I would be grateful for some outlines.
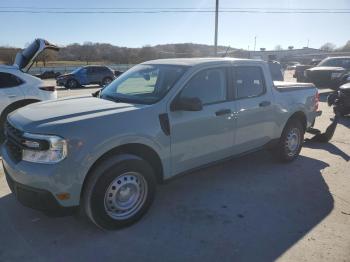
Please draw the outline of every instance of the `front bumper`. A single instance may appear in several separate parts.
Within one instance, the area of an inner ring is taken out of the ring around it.
[[[66,79],[57,79],[56,81],[56,85],[59,86],[65,86],[67,81]]]
[[[2,145],[1,149],[3,168],[9,180],[14,182],[9,184],[10,188],[13,183],[21,188],[29,188],[29,191],[41,192],[41,194],[40,195],[50,199],[54,198],[54,201],[48,201],[51,202],[57,202],[57,204],[63,208],[69,208],[79,206],[80,202],[80,196],[82,188],[82,181],[80,180],[81,174],[77,172],[72,172],[72,170],[79,170],[79,166],[72,162],[66,161],[67,159],[63,160],[62,163],[54,164],[40,164],[27,162],[15,157],[14,153],[9,151],[10,150],[6,143]],[[67,192],[70,196],[70,199],[61,200],[58,196]],[[42,210],[48,208],[41,208],[34,205],[32,208]],[[16,189],[12,191],[16,194]],[[74,175],[78,173],[78,177]],[[57,206],[55,203],[53,206]]]
[[[11,190],[15,195],[18,201],[23,205],[27,207],[42,211],[49,215],[59,216],[64,215],[69,215],[73,213],[77,210],[77,207],[65,207],[61,206],[53,195],[49,191],[35,188],[21,184],[13,180],[8,173],[4,166],[4,170],[7,182]]]

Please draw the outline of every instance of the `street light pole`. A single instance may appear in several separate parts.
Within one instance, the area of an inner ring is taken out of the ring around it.
[[[215,35],[214,44],[215,52],[214,50],[215,56],[217,56],[218,50],[217,51],[218,37],[218,16],[219,4],[219,0],[216,0],[215,18]]]
[[[254,51],[256,51],[256,35],[254,38]]]

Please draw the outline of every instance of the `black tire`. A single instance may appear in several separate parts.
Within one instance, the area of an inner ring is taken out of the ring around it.
[[[284,129],[277,145],[274,151],[274,153],[278,160],[282,162],[290,162],[294,160],[298,157],[301,150],[304,139],[305,130],[301,122],[297,119],[289,120]],[[295,139],[296,143],[292,145],[290,142],[293,136]]]
[[[127,154],[127,155],[112,156],[97,166],[88,177],[84,187],[81,207],[89,219],[99,227],[106,230],[114,230],[129,226],[140,220],[147,211],[153,201],[156,190],[156,181],[153,169],[146,161],[136,156]],[[118,198],[124,198],[123,194],[130,194],[130,192],[134,193],[123,203],[129,203],[132,196],[132,200],[137,199],[135,204],[133,213],[129,216],[123,217],[123,213],[131,212],[132,209],[124,211],[115,209],[116,204],[108,204],[111,203],[122,203]],[[129,189],[136,184],[141,184],[141,178],[144,185],[144,190]],[[132,175],[128,178],[126,174],[135,174],[141,175],[132,180]],[[114,185],[118,186],[123,180],[125,184],[116,189]],[[115,190],[113,197],[110,190]],[[135,196],[138,192],[140,197]],[[124,186],[124,191],[122,190]],[[122,192],[127,191],[127,193]]]
[[[0,118],[0,145],[4,142],[5,138],[5,132],[4,134],[5,129],[4,131],[5,128],[4,128],[6,120],[7,114],[5,114],[5,111],[2,116]]]
[[[105,86],[111,83],[113,80],[111,77],[105,77],[102,81],[101,86]]]
[[[80,86],[77,80],[73,79],[69,79],[66,84],[65,87],[70,89],[74,89],[79,87]]]

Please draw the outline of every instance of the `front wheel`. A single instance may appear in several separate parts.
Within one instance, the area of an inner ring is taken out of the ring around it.
[[[66,84],[66,88],[73,89],[78,88],[79,86],[79,85],[78,81],[74,79],[69,79],[71,80],[68,80]]]
[[[100,164],[96,169],[89,177],[87,181],[83,196],[83,207],[85,212],[93,223],[102,228],[108,230],[113,230],[128,226],[138,221],[146,212],[149,208],[154,198],[156,187],[156,182],[153,169],[147,162],[138,157],[131,155],[121,155],[112,157]]]
[[[278,160],[285,162],[290,162],[297,158],[301,150],[304,139],[304,135],[305,131],[300,121],[296,120],[292,120],[288,122],[283,131],[277,146],[275,149],[275,154]]]

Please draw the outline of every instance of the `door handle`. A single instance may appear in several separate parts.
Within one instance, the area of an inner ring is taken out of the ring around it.
[[[12,98],[16,97],[16,95],[8,95],[8,98]]]
[[[262,107],[266,107],[272,104],[271,103],[270,101],[264,101],[258,104],[260,105],[258,106]]]
[[[220,110],[216,112],[215,113],[216,116],[226,115],[232,113],[231,109],[224,109]]]

